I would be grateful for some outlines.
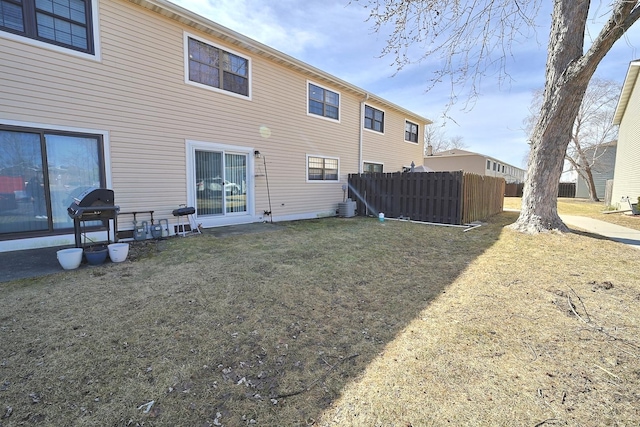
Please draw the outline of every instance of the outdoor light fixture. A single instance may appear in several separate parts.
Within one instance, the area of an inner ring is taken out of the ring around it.
[[[254,152],[254,157],[256,158],[260,158],[261,156],[261,155],[260,151],[256,150]]]

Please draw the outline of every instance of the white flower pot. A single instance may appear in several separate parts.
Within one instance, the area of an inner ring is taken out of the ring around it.
[[[112,262],[116,263],[125,261],[128,254],[129,248],[129,243],[113,243],[108,245],[109,256]]]
[[[83,250],[82,248],[71,248],[67,249],[64,249],[57,251],[57,258],[59,262],[63,269],[68,270],[75,269],[79,267],[82,260]]]

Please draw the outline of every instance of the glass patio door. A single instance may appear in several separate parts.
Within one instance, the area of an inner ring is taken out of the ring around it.
[[[7,127],[0,130],[0,237],[16,233],[42,235],[73,228],[73,221],[67,213],[67,208],[74,198],[89,188],[99,188],[105,185],[101,140],[96,136],[44,130]]]
[[[247,154],[228,153],[221,151],[195,150],[196,211],[198,216],[210,216],[234,214],[247,212],[246,182],[247,176]]]

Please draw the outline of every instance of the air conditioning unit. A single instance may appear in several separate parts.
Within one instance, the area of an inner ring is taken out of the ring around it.
[[[354,217],[355,215],[356,206],[356,202],[351,200],[350,198],[344,202],[340,202],[338,205],[338,216],[341,217],[347,218]]]

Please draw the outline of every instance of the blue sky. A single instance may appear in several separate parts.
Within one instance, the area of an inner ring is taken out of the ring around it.
[[[452,85],[445,81],[427,92],[433,66],[426,61],[406,67],[394,76],[393,57],[380,57],[388,34],[372,32],[372,23],[366,21],[369,14],[363,3],[335,0],[171,0],[176,4],[338,77],[432,120],[439,120],[449,100]],[[512,81],[502,85],[490,77],[484,78],[480,88],[481,96],[470,111],[463,111],[466,105],[464,96],[447,112],[456,122],[447,121],[444,131],[449,136],[462,136],[467,149],[491,156],[518,167],[525,167],[528,147],[523,126],[534,89],[543,87],[551,4],[549,0],[539,14],[537,35],[521,41],[514,48],[514,54],[507,65]],[[623,39],[619,40],[600,66],[595,75],[622,83],[630,61],[640,58],[640,22]],[[593,10],[589,25],[595,38],[598,30],[598,17],[606,13],[602,6]]]

